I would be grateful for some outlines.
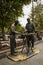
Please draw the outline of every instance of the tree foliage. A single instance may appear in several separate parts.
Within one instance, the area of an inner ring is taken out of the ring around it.
[[[42,30],[43,28],[43,5],[40,4],[35,7],[33,12],[34,16],[34,22],[36,26],[36,30]],[[32,18],[32,13],[31,16]]]
[[[25,29],[20,25],[22,24],[18,24],[16,27],[16,31],[21,32],[25,31]]]
[[[20,15],[22,12],[22,8],[23,4],[25,4],[29,3],[30,0],[1,0],[0,3],[0,27],[1,25],[6,26],[7,24],[7,27],[9,23],[15,20],[16,17],[20,16]]]

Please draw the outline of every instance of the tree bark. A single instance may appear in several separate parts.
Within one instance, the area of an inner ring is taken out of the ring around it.
[[[3,40],[5,40],[5,33],[4,26],[2,26],[2,32]]]

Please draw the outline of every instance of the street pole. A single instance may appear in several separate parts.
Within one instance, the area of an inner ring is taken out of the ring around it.
[[[32,22],[34,22],[34,5],[33,0],[31,0],[32,4]]]
[[[31,0],[32,4],[32,20],[34,23],[34,1],[37,2],[37,0]],[[40,1],[41,1],[42,0],[40,0]]]

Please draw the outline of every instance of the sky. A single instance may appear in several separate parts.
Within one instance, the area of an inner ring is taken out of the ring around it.
[[[25,27],[27,22],[27,20],[25,19],[29,18],[30,14],[31,14],[32,4],[31,2],[29,5],[24,5],[23,7],[23,11],[24,17],[22,14],[21,17],[18,17],[19,23],[23,26],[21,27]],[[37,3],[35,2],[32,3],[34,3],[34,7],[37,6]],[[43,4],[43,0],[41,0],[41,4]],[[37,2],[40,3],[39,0]]]

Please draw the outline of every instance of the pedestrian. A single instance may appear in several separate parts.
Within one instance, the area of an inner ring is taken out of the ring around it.
[[[26,29],[28,34],[27,37],[27,42],[28,48],[28,52],[30,52],[30,47],[33,51],[34,45],[34,34],[33,34],[35,31],[35,27],[33,23],[31,22],[29,18],[27,18],[27,20]]]
[[[16,33],[20,33],[16,31],[16,27],[18,23],[18,20],[16,20],[15,23],[12,24],[10,30],[10,49],[11,55],[17,55],[15,51],[16,46],[15,35]]]

